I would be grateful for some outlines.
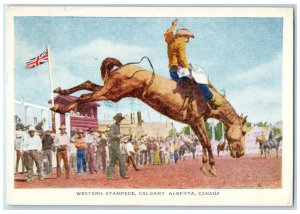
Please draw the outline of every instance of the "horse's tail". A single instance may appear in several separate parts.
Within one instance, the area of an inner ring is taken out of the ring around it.
[[[120,67],[122,66],[122,63],[118,60],[114,58],[107,58],[103,60],[101,67],[101,76],[104,81],[105,83],[105,81],[112,70],[115,66]]]

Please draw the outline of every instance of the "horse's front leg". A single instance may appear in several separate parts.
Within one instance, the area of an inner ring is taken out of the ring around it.
[[[100,90],[104,87],[102,86],[101,86],[91,82],[92,81],[87,81],[79,85],[72,88],[63,90],[59,87],[53,90],[54,93],[57,93],[61,95],[68,95],[78,91],[83,90],[96,91]]]
[[[200,167],[200,171],[204,174],[206,175],[208,171],[207,161],[208,161],[207,155],[207,151],[206,146],[201,143],[202,147],[202,166]]]
[[[100,90],[95,90],[91,93],[87,94],[83,94],[73,102],[65,106],[54,105],[54,106],[50,108],[50,110],[63,114],[70,111],[74,109],[79,105],[77,104],[82,104],[84,103],[98,101],[105,100],[109,100],[116,101],[118,100],[120,96],[119,94],[115,95],[114,94],[116,93],[109,93],[110,89],[110,88],[102,86],[99,86],[98,89]],[[89,87],[85,88],[88,89],[88,88]]]
[[[201,143],[203,150],[203,155],[202,159],[203,165],[200,169],[205,175],[207,171],[207,155],[208,153],[210,167],[208,171],[214,176],[217,176],[217,172],[215,166],[215,161],[212,152],[211,144],[210,144],[208,136],[206,132],[205,124],[203,118],[199,121],[198,120],[198,124],[193,126],[193,129],[195,133],[198,137]]]

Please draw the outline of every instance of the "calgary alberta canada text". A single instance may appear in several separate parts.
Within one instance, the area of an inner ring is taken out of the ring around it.
[[[219,195],[219,192],[215,191],[207,191],[191,192],[193,191],[179,192],[174,191],[166,192],[159,191],[151,192],[122,192],[108,191],[106,192],[76,192],[76,195],[81,196],[91,196],[100,195],[113,196],[118,195],[127,196],[125,195],[132,196],[137,196],[137,195],[141,196],[141,195],[145,196],[150,195],[148,196],[152,196],[175,195],[215,195]]]

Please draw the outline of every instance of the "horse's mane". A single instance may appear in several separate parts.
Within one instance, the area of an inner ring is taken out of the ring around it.
[[[122,63],[118,60],[114,58],[105,58],[107,59],[103,60],[100,70],[101,70],[101,76],[104,81],[107,77],[107,75],[109,75],[112,71],[112,70],[115,66],[120,67],[122,66]]]

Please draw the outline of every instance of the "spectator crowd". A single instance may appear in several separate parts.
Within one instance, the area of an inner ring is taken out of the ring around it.
[[[56,158],[56,177],[61,177],[63,171],[66,179],[70,179],[70,175],[84,176],[87,173],[93,174],[101,172],[108,175],[108,180],[113,180],[112,175],[115,171],[115,167],[119,166],[121,174],[122,163],[125,163],[125,172],[120,176],[128,179],[128,168],[132,166],[137,172],[146,165],[161,165],[176,164],[180,159],[184,159],[189,151],[181,149],[187,144],[194,146],[200,142],[195,138],[182,135],[175,139],[169,138],[141,136],[137,137],[122,134],[118,136],[116,145],[110,132],[101,132],[91,129],[84,131],[81,128],[70,136],[66,132],[66,128],[63,123],[59,128],[60,133],[54,134],[50,129],[44,133],[39,133],[32,127],[30,127],[28,133],[24,134],[17,133],[15,141],[16,161],[15,172],[19,174],[19,165],[21,161],[22,174],[27,172],[27,182],[33,181],[34,175],[34,163],[36,167],[39,180],[43,181],[45,177],[53,176],[53,158]],[[120,156],[118,156],[118,151],[120,151]]]

